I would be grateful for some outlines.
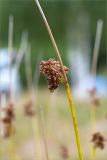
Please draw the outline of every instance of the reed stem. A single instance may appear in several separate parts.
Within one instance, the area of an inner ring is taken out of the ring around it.
[[[93,146],[91,149],[91,155],[90,160],[95,160],[96,152],[96,148]]]
[[[94,47],[93,52],[92,66],[92,70],[91,70],[93,75],[96,76],[93,78],[96,78],[97,66],[98,59],[99,53],[100,44],[102,32],[103,25],[103,21],[102,20],[98,20],[97,25],[96,35]]]
[[[14,137],[13,139],[14,135],[14,131],[13,126],[11,126],[10,137],[10,158],[11,160],[15,160],[16,157],[15,152]]]
[[[29,43],[28,48],[26,45],[27,49],[26,47],[25,62],[25,68],[26,74],[27,84],[28,90],[30,94],[31,101],[33,102],[33,106],[31,107],[35,107],[35,95],[32,79],[32,73],[31,58],[31,53],[30,55],[31,51],[31,47]],[[35,139],[34,148],[36,148],[36,143],[35,128],[35,122],[34,115],[33,117],[29,117],[31,130],[34,138]],[[35,157],[37,157],[37,153],[35,151],[36,155]]]
[[[41,126],[40,124],[41,128],[41,131],[43,138],[44,147],[45,151],[46,160],[49,160],[48,149],[48,147],[46,137],[45,130],[45,126],[44,121],[45,123],[44,113],[42,107],[40,109],[40,114],[41,118],[40,116],[41,120],[40,119],[41,123]]]
[[[21,40],[20,47],[17,54],[16,58],[15,65],[17,68],[18,71],[21,64],[22,60],[27,49],[28,43],[28,35],[27,31],[25,31],[22,33]]]
[[[69,101],[70,105],[70,109],[71,109],[72,116],[74,127],[76,139],[78,151],[79,157],[80,160],[83,160],[83,158],[81,146],[80,137],[79,133],[78,126],[76,118],[76,115],[73,102],[70,90],[69,84],[67,82],[66,87],[66,89]]]
[[[102,20],[98,20],[97,24],[96,35],[95,42],[94,46],[93,53],[92,65],[91,72],[94,77],[94,87],[96,87],[96,79],[97,69],[97,65],[99,53],[100,44],[101,40],[102,30],[103,26],[103,22]],[[92,127],[92,131],[96,131],[96,106],[93,105],[91,109],[91,115]],[[92,146],[91,149],[91,160],[95,160],[95,152],[96,150],[94,146]]]
[[[29,44],[27,50],[26,48],[25,61],[25,69],[26,73],[27,85],[28,89],[30,92],[32,94],[31,90],[32,92],[32,73],[31,60],[31,54],[30,56],[31,48]],[[32,97],[32,95],[30,96]]]
[[[35,0],[36,3],[42,17],[45,24],[46,28],[48,32],[53,46],[56,54],[60,63],[60,64],[62,68],[63,73],[66,84],[68,80],[67,81],[67,77],[63,67],[63,64],[59,51],[54,38],[51,30],[47,20],[43,11],[38,0]]]
[[[96,87],[96,80],[97,66],[99,51],[101,38],[103,23],[103,21],[102,20],[98,20],[97,24],[96,35],[95,42],[94,46],[93,53],[92,65],[91,72],[94,77],[94,87]],[[95,107],[97,106],[92,106],[91,117],[93,123],[94,123],[93,127],[95,127],[96,119],[96,111]],[[95,128],[94,129],[95,131]]]
[[[9,103],[13,101],[12,86],[12,67],[11,63],[12,65],[12,60],[13,46],[13,26],[14,28],[13,16],[9,16],[9,20],[8,33],[8,47],[9,61],[9,71],[10,69],[9,74]],[[15,144],[13,139],[14,135],[13,136],[14,132],[13,130],[14,130],[12,125],[11,124],[10,133],[10,158],[11,160],[15,160]]]
[[[38,0],[35,0],[37,6],[39,10],[45,24],[47,30],[49,34],[51,41],[53,45],[53,47],[60,63],[62,70],[65,82],[66,89],[69,101],[70,107],[72,113],[72,117],[74,126],[75,133],[77,145],[78,150],[79,160],[83,160],[82,150],[81,146],[79,133],[78,128],[76,117],[75,111],[72,99],[70,88],[68,82],[68,80],[66,74],[64,70],[63,64],[58,48],[54,38],[51,30],[47,20],[43,11]]]
[[[9,16],[9,20],[8,33],[8,48],[9,62],[9,96],[10,100],[9,98],[10,101],[12,97],[11,98],[12,94],[12,82],[11,84],[12,79],[11,75],[12,69],[11,63],[12,59],[13,45],[13,16]]]
[[[91,108],[91,119],[92,127],[92,131],[96,131],[96,108],[97,107],[93,106]]]

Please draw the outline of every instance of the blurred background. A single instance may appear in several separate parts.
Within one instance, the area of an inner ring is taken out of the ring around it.
[[[71,115],[64,87],[61,87],[52,94],[48,91],[46,82],[43,76],[39,76],[39,64],[41,60],[47,60],[50,58],[55,58],[57,59],[47,31],[34,0],[0,0],[0,94],[1,106],[7,103],[9,98],[12,96],[12,100],[14,101],[16,108],[16,118],[15,122],[16,127],[15,142],[16,151],[23,160],[33,160],[36,155],[36,160],[42,160],[46,159],[45,149],[48,148],[48,155],[50,160],[70,159],[72,156],[74,160],[78,159],[75,141],[75,136],[73,130],[73,125],[71,119]],[[96,125],[97,131],[102,131],[105,136],[107,136],[107,99],[107,30],[107,1],[105,0],[100,1],[98,0],[91,1],[83,0],[70,1],[50,0],[39,1],[45,13],[59,49],[64,65],[69,67],[68,77],[74,99],[74,103],[76,107],[77,118],[79,125],[85,159],[90,159],[90,155],[91,137],[93,132],[91,129],[90,111],[93,105],[91,103],[90,96],[88,92],[95,87],[97,90],[98,97],[101,101],[101,107],[96,107]],[[37,115],[33,118],[33,125],[29,125],[32,121],[23,114],[24,107],[25,102],[29,103],[33,96]],[[8,155],[9,153],[7,145],[9,142],[1,139],[3,146],[0,145],[0,154],[1,160],[7,160]],[[98,151],[97,160],[106,160],[107,154],[107,148],[103,151]],[[47,148],[44,144],[44,136],[47,140]],[[65,158],[63,153],[67,152],[69,156]],[[4,99],[2,103],[2,97],[6,97]],[[83,143],[85,138],[86,144]],[[43,115],[41,114],[41,110],[43,111]],[[44,117],[43,124],[41,122]],[[36,143],[34,143],[34,139],[36,139]],[[30,150],[30,153],[25,153]],[[10,91],[11,89],[11,95],[10,97]]]

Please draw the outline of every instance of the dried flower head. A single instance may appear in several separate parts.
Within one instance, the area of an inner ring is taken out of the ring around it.
[[[47,61],[42,61],[40,64],[40,73],[44,74],[48,83],[48,88],[52,93],[59,85],[59,84],[64,82],[64,80],[61,66],[60,65],[59,61],[54,60],[56,59],[51,59],[51,58]],[[64,69],[66,73],[68,72],[68,68],[65,66],[64,65]]]
[[[14,107],[13,103],[9,103],[7,107],[3,109],[4,111],[4,117],[2,119],[3,122],[6,123],[11,123],[11,122],[14,118],[14,110],[13,105]]]
[[[26,102],[28,103],[24,105],[24,110],[26,115],[29,116],[33,116],[35,113],[34,105],[33,101],[28,101],[30,102]]]
[[[104,149],[105,143],[104,145],[105,139],[100,132],[97,132],[93,134],[91,142],[92,141],[94,143],[94,147],[97,148]]]
[[[2,135],[4,138],[8,138],[11,134],[12,133],[13,135],[14,131],[13,133],[14,128],[13,125],[13,120],[15,116],[14,113],[14,107],[13,103],[10,102],[6,107],[2,109],[1,125],[1,129]]]
[[[90,96],[91,102],[94,106],[100,106],[100,100],[98,96],[97,95],[97,91],[96,87],[94,87],[88,91]]]
[[[62,158],[64,159],[68,159],[69,157],[68,149],[65,145],[61,145],[60,148],[60,153]]]

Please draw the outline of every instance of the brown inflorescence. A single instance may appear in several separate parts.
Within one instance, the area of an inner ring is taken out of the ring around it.
[[[96,87],[93,87],[92,89],[88,91],[90,96],[91,102],[94,106],[100,106],[100,99],[97,95],[97,91]]]
[[[6,138],[10,136],[11,134],[11,130],[13,133],[14,128],[13,130],[13,124],[12,123],[15,116],[14,113],[14,104],[10,102],[6,107],[1,110],[4,112],[4,115],[1,120],[3,125],[3,136]]]
[[[100,132],[97,132],[93,134],[91,142],[92,141],[94,143],[94,147],[97,148],[104,149],[105,145],[105,139]]]
[[[2,120],[4,124],[5,123],[11,123],[11,122],[14,118],[14,112],[13,103],[9,103],[7,107],[3,109],[5,114],[5,115]]]
[[[60,84],[64,82],[64,80],[62,70],[60,63],[54,59],[51,59],[51,58],[47,61],[42,61],[40,64],[40,74],[41,72],[44,76],[45,74],[46,79],[48,83],[48,88],[52,93],[59,85]],[[66,66],[63,66],[66,73],[67,75],[68,69]]]
[[[69,158],[68,148],[64,145],[61,145],[60,148],[60,152],[61,156],[64,160]]]
[[[31,100],[25,104],[24,107],[25,114],[28,116],[33,116],[35,113],[33,100],[32,102]]]

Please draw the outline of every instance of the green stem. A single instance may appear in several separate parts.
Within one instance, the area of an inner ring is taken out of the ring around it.
[[[66,89],[69,101],[70,105],[70,109],[71,109],[72,116],[74,127],[76,139],[78,151],[79,157],[80,160],[83,160],[83,158],[81,146],[79,133],[78,126],[77,122],[76,117],[75,111],[72,98],[69,85],[68,83],[66,86]]]
[[[15,153],[15,149],[14,136],[14,130],[13,126],[11,126],[10,133],[10,158],[11,160],[15,160],[15,156],[16,158]]]
[[[92,145],[91,151],[91,155],[90,160],[95,160],[96,152],[96,148],[93,146]]]

